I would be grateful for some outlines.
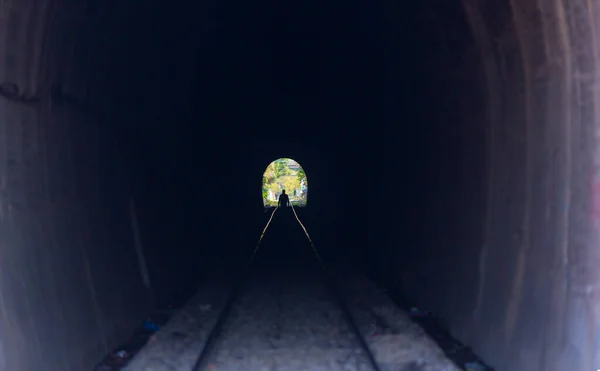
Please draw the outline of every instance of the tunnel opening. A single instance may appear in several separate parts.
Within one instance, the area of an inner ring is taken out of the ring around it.
[[[306,174],[298,162],[289,158],[280,158],[271,162],[264,171],[262,179],[262,193],[263,207],[268,208],[276,207],[280,196],[282,192],[287,193],[292,206],[297,207],[306,207],[308,202],[308,183]]]
[[[162,0],[115,2],[43,1],[40,6],[2,1],[0,89],[0,369],[26,371],[46,370],[85,371],[113,346],[123,341],[150,312],[175,302],[180,307],[217,272],[225,283],[252,251],[266,215],[258,203],[258,179],[268,161],[290,152],[311,174],[311,207],[298,211],[327,262],[346,262],[421,309],[434,311],[453,334],[499,371],[535,371],[594,370],[599,368],[600,301],[598,196],[600,119],[598,1],[436,1],[407,4],[379,1],[277,3],[271,0],[200,2],[181,8]],[[134,198],[140,236],[131,236],[129,200]],[[140,275],[139,255],[143,253],[147,274]],[[273,203],[261,191],[263,208]]]

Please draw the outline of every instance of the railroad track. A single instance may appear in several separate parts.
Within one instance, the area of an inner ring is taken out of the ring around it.
[[[337,287],[334,278],[330,275],[309,234],[292,205],[291,210],[308,239],[317,269],[303,277],[302,285],[294,285],[299,282],[297,276],[290,280],[284,274],[277,281],[261,279],[257,271],[256,256],[264,236],[279,208],[274,208],[250,258],[233,287],[191,371],[218,370],[257,370],[261,369],[276,370],[296,369],[309,370],[362,370],[381,371],[374,356]]]

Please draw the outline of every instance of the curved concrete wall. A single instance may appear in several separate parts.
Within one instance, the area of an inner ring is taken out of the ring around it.
[[[456,335],[470,344],[499,371],[596,370],[598,359],[597,249],[598,235],[597,185],[598,57],[597,1],[484,2],[472,0],[439,8],[415,5],[414,29],[404,25],[403,10],[388,6],[349,4],[344,17],[332,6],[324,6],[322,19],[307,5],[293,14],[311,14],[311,22],[290,22],[314,33],[317,26],[331,29],[323,55],[351,49],[324,78],[331,99],[308,108],[297,102],[321,91],[306,79],[296,97],[256,89],[265,83],[266,59],[253,51],[264,43],[261,35],[282,25],[258,22],[260,13],[270,4],[203,4],[183,12],[160,2],[5,2],[1,4],[0,80],[16,84],[23,99],[0,99],[0,368],[10,370],[87,370],[111,347],[124,339],[152,305],[140,273],[129,217],[130,197],[139,198],[144,248],[148,249],[151,281],[165,297],[185,280],[196,281],[202,269],[233,251],[231,245],[252,243],[261,224],[259,184],[265,162],[284,155],[297,159],[311,176],[311,215],[319,215],[319,225],[306,221],[316,241],[327,241],[332,250],[366,244],[374,266],[392,283],[399,281],[409,298],[441,314]],[[252,123],[286,119],[296,124],[320,117],[305,135],[293,143],[264,143],[249,134]],[[399,203],[384,209],[378,199],[359,196],[356,203],[329,209],[330,184],[366,164],[374,171],[338,190],[341,197],[358,195],[368,187],[375,195],[404,194]],[[409,32],[424,33],[421,54],[429,84],[417,87],[418,77],[411,76],[419,61],[396,68],[406,58],[396,40]],[[398,108],[412,93],[431,104],[417,115],[425,129],[409,130],[402,115],[414,108]],[[214,179],[225,179],[234,172],[242,181],[233,185],[220,184],[228,199],[199,197],[216,186],[193,173],[209,171]],[[214,33],[232,26],[223,21],[228,5],[240,10],[227,21],[258,17],[244,32],[225,32],[218,42]],[[375,74],[367,62],[385,48],[386,65]],[[138,138],[153,137],[145,143],[154,156],[142,159]],[[226,77],[210,70],[223,63],[236,72]],[[311,64],[295,71],[309,77],[321,67]],[[170,129],[172,123],[188,120],[194,129]],[[272,63],[288,63],[295,55],[281,54]],[[60,84],[68,99],[63,103],[52,84]],[[231,161],[226,168],[213,160],[221,155]],[[336,128],[335,135],[323,136],[323,125]],[[202,145],[189,138],[196,129]],[[152,135],[145,132],[147,121],[154,125]],[[462,22],[443,17],[461,14]],[[168,153],[179,142],[178,153]],[[239,236],[227,232],[239,227]],[[211,143],[225,143],[213,150]]]
[[[105,52],[100,44],[86,45],[83,31],[94,23],[95,17],[85,18],[85,10],[93,13],[94,9],[72,8],[46,2],[3,2],[0,9],[2,15],[0,81],[15,84],[23,96],[16,99],[0,99],[0,334],[0,370],[87,370],[114,345],[128,336],[151,306],[147,290],[143,286],[134,247],[128,205],[132,187],[125,139],[104,121],[72,104],[62,104],[49,92],[51,83],[62,83],[64,89],[79,99],[97,96],[103,80],[94,80],[97,72],[83,61],[94,53]],[[22,100],[40,98],[28,103]]]
[[[599,307],[597,297],[598,273],[597,216],[593,216],[591,180],[596,178],[594,156],[597,140],[600,102],[597,90],[598,30],[594,21],[600,5],[596,2],[497,2],[493,8],[479,1],[464,1],[462,7],[474,40],[456,57],[446,53],[438,70],[444,71],[436,88],[451,99],[451,109],[431,119],[439,121],[460,122],[461,130],[441,131],[440,159],[437,165],[441,170],[430,191],[429,221],[426,234],[410,253],[400,247],[404,240],[387,235],[385,261],[395,254],[402,270],[390,271],[390,280],[395,272],[401,276],[404,291],[417,302],[438,312],[455,333],[499,370],[582,370],[598,368]],[[448,163],[447,158],[461,159],[461,163]],[[386,233],[375,228],[374,234]]]

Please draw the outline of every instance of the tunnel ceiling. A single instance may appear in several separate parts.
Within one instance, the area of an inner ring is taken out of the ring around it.
[[[254,4],[252,9],[233,3],[194,5],[182,13],[171,9],[165,2],[130,2],[127,6],[106,1],[101,5],[72,7],[70,11],[49,8],[46,15],[58,18],[53,23],[59,30],[55,39],[55,53],[73,61],[65,63],[60,74],[46,79],[65,84],[65,90],[100,111],[130,112],[134,119],[124,123],[144,128],[157,127],[164,119],[175,125],[172,113],[210,110],[213,115],[222,115],[223,121],[240,120],[242,116],[273,123],[279,115],[293,116],[293,120],[309,122],[320,118],[329,125],[338,125],[348,131],[358,130],[357,126],[344,121],[340,116],[348,107],[347,102],[360,100],[372,110],[377,103],[366,101],[369,97],[356,93],[383,83],[383,74],[377,72],[386,53],[398,54],[395,61],[407,71],[417,68],[420,81],[432,78],[425,75],[448,57],[446,53],[460,54],[467,32],[464,23],[453,19],[462,12],[457,5],[437,5],[388,10],[385,6],[365,7],[364,3],[348,3],[342,8],[330,5],[308,3],[284,6],[266,2]],[[237,111],[225,108],[235,101],[239,107]],[[362,22],[364,29],[357,30],[353,22]],[[247,10],[244,17],[232,9]],[[82,32],[71,33],[74,26]],[[389,46],[400,44],[397,51]]]
[[[190,5],[186,12],[175,11],[167,3],[155,0],[147,2],[133,1],[126,5],[113,2],[50,5],[40,9],[12,7],[18,19],[39,19],[39,28],[26,29],[28,22],[8,24],[12,32],[31,45],[31,51],[46,61],[38,78],[20,72],[9,64],[5,74],[25,92],[48,89],[51,84],[61,84],[66,95],[99,115],[110,115],[112,125],[130,126],[143,130],[159,128],[166,123],[216,133],[243,120],[276,126],[278,121],[292,121],[304,126],[306,138],[313,134],[330,135],[319,129],[324,125],[339,128],[349,135],[360,136],[366,129],[351,118],[364,118],[380,110],[383,97],[365,93],[387,84],[382,76],[396,67],[399,80],[394,88],[409,96],[413,92],[409,85],[427,86],[427,81],[437,81],[432,73],[441,64],[457,66],[448,62],[448,54],[459,55],[469,43],[465,38],[468,32],[463,21],[455,19],[462,13],[458,4],[434,4],[393,9],[391,4],[368,5],[359,1],[343,5],[308,3],[292,5],[264,2],[250,6],[231,2]],[[199,124],[209,116],[220,118],[221,125]],[[25,40],[44,40],[44,49],[38,46]],[[52,64],[55,59],[62,61],[55,69]],[[115,119],[126,114],[129,119]]]

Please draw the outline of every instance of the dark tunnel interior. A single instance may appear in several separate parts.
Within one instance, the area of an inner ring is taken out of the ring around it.
[[[454,337],[467,344],[497,371],[580,371],[600,369],[598,278],[596,187],[599,107],[597,1],[526,1],[474,0],[409,3],[353,0],[345,2],[205,1],[175,5],[161,0],[82,2],[44,0],[0,3],[3,57],[0,72],[0,370],[89,370],[108,351],[126,338],[147,314],[174,301],[187,301],[207,276],[219,270],[234,273],[251,253],[268,217],[261,202],[261,178],[266,165],[279,157],[290,157],[302,165],[309,179],[309,204],[298,213],[327,263],[345,262],[415,304],[436,312]],[[148,274],[140,266],[139,251],[143,251]]]

